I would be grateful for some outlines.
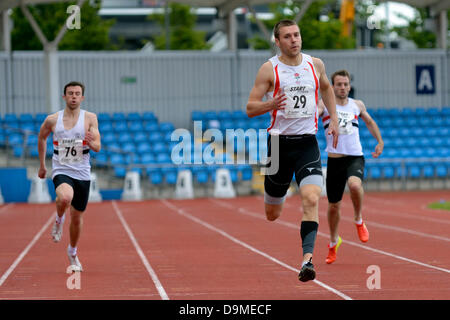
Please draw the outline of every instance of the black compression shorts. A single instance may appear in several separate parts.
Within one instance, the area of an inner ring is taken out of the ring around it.
[[[65,183],[69,184],[73,189],[74,193],[73,198],[71,204],[75,209],[81,212],[85,211],[88,201],[89,197],[90,185],[90,181],[80,180],[74,179],[66,175],[58,174],[53,178],[53,182],[56,189],[60,184]]]
[[[346,156],[339,158],[328,158],[327,164],[326,185],[327,195],[329,203],[336,203],[342,200],[343,195],[345,187],[347,181],[350,176],[355,176],[359,178],[363,181],[364,175],[364,171],[365,161],[363,156]]]
[[[322,170],[320,152],[318,145],[317,140],[315,135],[300,135],[298,136],[279,136],[279,159],[280,163],[278,172],[272,175],[265,175],[264,185],[265,191],[269,196],[279,198],[285,195],[293,178],[294,172],[297,184],[300,185],[302,180],[308,176],[315,175],[322,177]],[[268,143],[268,156],[271,157],[271,136],[269,136]]]

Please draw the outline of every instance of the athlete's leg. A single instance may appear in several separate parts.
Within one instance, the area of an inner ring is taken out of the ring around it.
[[[309,261],[312,256],[318,227],[319,219],[318,210],[320,194],[321,194],[321,187],[317,185],[313,184],[305,184],[300,187],[300,194],[302,201],[303,214],[300,233],[302,238],[303,258],[303,262]],[[323,177],[317,176],[321,179]]]
[[[354,209],[354,218],[355,222],[363,220],[362,219],[362,204],[364,192],[362,185],[362,182],[360,178],[355,176],[350,176],[347,183],[349,188],[350,194]]]
[[[328,207],[327,216],[330,233],[330,242],[333,243],[337,243],[339,234],[338,229],[340,218],[340,211],[341,201],[340,201],[336,203],[328,203]]]
[[[70,206],[73,198],[74,192],[72,186],[67,183],[62,183],[55,189],[56,197],[56,207],[58,216],[61,217],[63,216],[65,212]]]
[[[71,214],[70,229],[70,245],[72,248],[76,248],[79,240],[83,224],[83,212],[76,210],[72,205],[70,213]]]

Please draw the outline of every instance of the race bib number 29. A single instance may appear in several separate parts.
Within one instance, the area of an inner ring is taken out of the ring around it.
[[[63,164],[80,163],[83,158],[83,141],[80,139],[62,139],[58,141],[58,150],[59,162]]]
[[[307,86],[287,86],[283,88],[287,98],[285,109],[285,114],[287,118],[302,118],[311,117],[314,115],[316,107],[315,98],[314,88]]]

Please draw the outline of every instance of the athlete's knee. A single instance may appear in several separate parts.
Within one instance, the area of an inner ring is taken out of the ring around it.
[[[275,206],[266,204],[265,207],[265,212],[267,220],[271,221],[275,221],[276,219],[280,217],[281,213],[281,206]]]
[[[57,196],[56,200],[57,204],[61,205],[65,207],[71,204],[73,196],[72,194],[68,193],[61,193],[61,194]]]
[[[338,203],[329,203],[328,206],[328,212],[332,215],[338,214],[340,209],[340,202],[336,202]]]
[[[362,185],[360,180],[356,180],[356,179],[354,180],[349,180],[348,183],[349,191],[352,193],[357,193],[361,192],[362,189]]]
[[[302,193],[302,201],[304,205],[304,206],[309,207],[315,206],[318,204],[320,197],[320,189],[317,193],[315,190],[313,190],[306,192]]]

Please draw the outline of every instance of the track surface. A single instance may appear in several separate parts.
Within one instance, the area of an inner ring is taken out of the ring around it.
[[[359,242],[354,224],[351,202],[346,193],[343,201],[340,234],[344,241],[338,252],[338,260],[330,266],[325,263],[329,238],[326,216],[326,197],[320,200],[320,222],[313,260],[317,273],[317,279],[303,284],[297,280],[301,257],[299,227],[301,219],[301,201],[297,195],[288,198],[282,216],[275,222],[265,221],[262,197],[244,197],[231,199],[159,200],[136,202],[115,202],[90,203],[84,216],[84,226],[78,248],[79,256],[85,270],[80,276],[81,289],[68,289],[67,281],[71,274],[66,274],[69,216],[66,219],[62,241],[56,244],[51,241],[50,232],[55,213],[54,204],[37,205],[13,204],[0,206],[0,299],[72,299],[229,300],[264,300],[421,299],[450,299],[450,212],[426,209],[428,203],[448,198],[448,191],[398,193],[366,193],[363,208],[363,215],[370,232],[370,241],[365,244]],[[373,274],[367,271],[374,266],[380,271],[380,289],[369,289],[367,284]]]

